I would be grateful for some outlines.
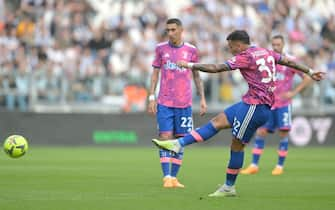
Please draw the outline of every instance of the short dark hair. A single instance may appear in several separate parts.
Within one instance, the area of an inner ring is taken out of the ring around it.
[[[274,39],[281,39],[282,41],[283,42],[284,42],[284,38],[283,35],[277,34],[279,35],[275,35],[271,38]]]
[[[171,18],[167,20],[166,24],[175,24],[179,26],[182,26],[182,23],[180,19],[176,18]]]
[[[245,44],[250,44],[250,38],[248,34],[245,30],[236,30],[232,32],[228,35],[226,40],[229,41],[240,41]]]

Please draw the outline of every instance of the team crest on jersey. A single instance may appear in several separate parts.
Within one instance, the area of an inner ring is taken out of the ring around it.
[[[163,57],[167,58],[171,56],[167,53],[165,53]]]

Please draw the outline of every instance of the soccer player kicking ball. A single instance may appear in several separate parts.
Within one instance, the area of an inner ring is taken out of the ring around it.
[[[232,138],[230,158],[226,172],[226,179],[225,183],[213,193],[209,194],[210,197],[217,197],[236,196],[235,182],[244,160],[244,148],[258,128],[267,122],[271,113],[271,107],[274,103],[275,73],[277,63],[294,68],[307,74],[313,79],[318,81],[323,79],[325,73],[319,72],[314,72],[313,70],[271,50],[250,46],[250,39],[248,33],[243,30],[237,30],[228,35],[227,39],[229,48],[234,57],[221,64],[206,64],[192,63],[183,61],[177,62],[180,67],[188,68],[205,72],[214,73],[225,71],[239,70],[248,84],[249,89],[243,97],[241,102],[232,105],[216,116],[209,122],[198,129],[191,131],[191,133],[181,138],[166,141],[152,140],[157,146],[177,153],[182,150],[185,146],[197,142],[206,141],[223,129],[231,128],[232,134]]]
[[[312,81],[308,75],[304,75],[291,68],[281,65],[276,65],[276,77],[274,94],[275,98],[275,102],[272,106],[270,117],[266,124],[259,128],[256,132],[254,147],[252,151],[252,163],[245,169],[240,172],[242,174],[256,174],[259,170],[258,164],[265,145],[265,138],[269,132],[272,133],[277,129],[280,137],[281,138],[278,149],[278,161],[276,167],[272,171],[272,175],[280,175],[284,172],[283,167],[288,151],[288,136],[291,126],[291,99],[309,85]],[[282,35],[277,35],[272,38],[272,46],[274,51],[283,55],[284,39]],[[293,83],[293,79],[296,73],[304,79],[292,90]],[[295,59],[296,58],[286,55],[285,56]]]
[[[161,140],[175,138],[183,136],[190,132],[193,128],[192,111],[192,93],[191,84],[193,79],[198,93],[200,97],[200,115],[205,114],[207,107],[202,83],[198,72],[190,69],[177,66],[176,62],[181,59],[191,62],[198,62],[198,53],[196,47],[182,40],[182,33],[183,31],[182,22],[178,19],[173,18],[166,21],[166,31],[169,41],[157,44],[153,65],[154,69],[151,78],[150,93],[149,97],[148,112],[152,114],[156,114],[157,123],[159,132],[159,137]],[[163,173],[163,187],[168,188],[182,188],[185,186],[179,182],[177,177],[183,158],[183,150],[173,153],[160,147],[159,153],[161,166]],[[156,103],[155,90],[158,82],[159,74],[161,74],[160,89]]]

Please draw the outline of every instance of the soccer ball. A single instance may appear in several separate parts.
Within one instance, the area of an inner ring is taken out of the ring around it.
[[[8,155],[13,158],[18,158],[22,156],[27,152],[28,148],[28,143],[26,139],[22,136],[18,135],[12,135],[7,138],[6,139],[4,143],[4,150],[6,153]]]

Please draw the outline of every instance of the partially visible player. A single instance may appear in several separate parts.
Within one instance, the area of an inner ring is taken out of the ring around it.
[[[271,50],[250,46],[250,39],[248,33],[243,30],[236,30],[228,35],[227,39],[229,48],[234,57],[221,64],[203,64],[181,61],[178,62],[178,66],[211,73],[235,70],[239,70],[248,84],[249,90],[243,97],[241,102],[235,104],[229,107],[212,119],[211,121],[181,138],[167,141],[152,140],[158,147],[167,149],[177,153],[182,150],[185,146],[198,142],[206,141],[223,129],[232,128],[232,140],[230,154],[230,159],[227,167],[225,184],[213,193],[208,196],[213,197],[217,197],[236,196],[235,182],[244,161],[244,148],[258,128],[266,123],[271,113],[271,107],[274,103],[274,85],[276,66],[277,63],[297,69],[307,74],[315,80],[322,80],[324,75],[322,72],[315,72],[311,69]]]
[[[162,140],[180,137],[185,135],[193,129],[192,110],[192,88],[191,90],[192,76],[200,99],[200,116],[206,113],[207,107],[202,83],[198,71],[193,71],[189,68],[181,68],[175,63],[179,60],[184,60],[188,62],[198,62],[198,55],[197,48],[189,43],[183,42],[182,37],[183,28],[181,20],[173,18],[166,21],[166,31],[169,41],[158,44],[155,51],[155,58],[152,65],[154,69],[151,77],[151,81],[149,99],[148,112],[156,115],[159,133],[159,138]],[[163,173],[163,187],[169,188],[178,187],[185,187],[177,179],[178,172],[182,163],[183,155],[183,150],[173,153],[164,149],[159,149],[160,160]],[[159,95],[156,102],[155,92],[158,81],[159,74],[161,74]]]
[[[252,151],[252,163],[245,169],[240,172],[242,174],[256,174],[259,170],[258,164],[265,145],[265,139],[269,132],[272,133],[277,129],[280,137],[281,138],[278,149],[278,163],[272,171],[272,175],[280,175],[284,172],[283,167],[288,151],[288,137],[291,126],[291,99],[309,85],[312,81],[308,75],[298,72],[294,69],[281,65],[276,65],[276,77],[274,94],[275,98],[275,102],[272,108],[270,118],[268,122],[257,130],[255,140],[254,147]],[[272,38],[272,46],[274,51],[283,55],[284,39],[282,35],[277,35]],[[293,80],[296,73],[304,79],[293,89]],[[294,60],[295,58],[286,54],[284,55]]]

